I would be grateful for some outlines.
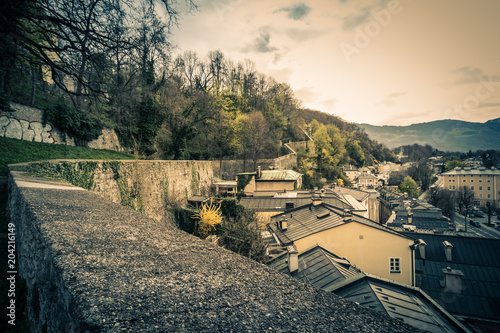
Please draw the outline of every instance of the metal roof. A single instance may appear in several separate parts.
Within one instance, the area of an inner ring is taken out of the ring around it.
[[[496,175],[496,176],[500,175],[500,170],[498,169],[493,168],[489,169],[484,167],[476,168],[465,167],[463,168],[458,167],[454,169],[444,173],[441,174],[444,175]]]
[[[303,252],[298,255],[299,267],[297,272],[290,274],[288,263],[288,254],[286,253],[281,255],[272,261],[269,266],[287,275],[291,275],[296,279],[328,291],[335,284],[346,279],[362,273],[357,269],[350,265],[349,261],[339,257],[318,245]]]
[[[318,245],[313,247],[298,254],[298,272],[290,273],[288,263],[288,254],[284,253],[270,262],[269,266],[302,282],[313,285],[326,291],[331,292],[364,306],[401,320],[408,324],[430,332],[455,332],[466,331],[464,327],[448,313],[425,294],[422,290],[365,274],[354,267],[344,258],[339,257]]]
[[[495,320],[500,320],[500,240],[470,237],[427,234],[411,234],[415,237],[421,238],[427,244],[425,250],[426,260],[421,259],[419,250],[416,251],[416,268],[418,285],[439,304],[450,312],[461,316],[483,318]],[[455,270],[460,270],[463,274],[460,295],[445,291],[441,286],[444,278],[442,269],[449,267]],[[451,263],[446,260],[443,242],[447,241],[453,245]]]
[[[358,275],[337,285],[333,291],[334,293],[347,299],[388,315],[393,318],[399,319],[408,324],[423,330],[431,332],[467,332],[467,329],[448,313],[444,309],[440,307],[427,295],[422,290],[376,277],[367,275]]]
[[[336,193],[343,194],[348,194],[355,198],[355,199],[359,201],[363,201],[369,197],[372,193],[354,189],[352,189],[344,187],[335,187],[335,188],[331,190]]]
[[[333,206],[323,203],[317,205],[309,204],[272,217],[272,222],[268,225],[282,243],[287,244],[325,230],[331,229],[349,223],[358,223],[400,236],[405,238],[414,239],[413,237],[408,236],[356,214],[352,214],[352,219],[346,222],[343,218],[343,210]],[[283,217],[287,218],[287,231],[279,230],[274,222],[278,221]]]
[[[283,180],[281,181],[294,181],[299,179],[299,178],[303,175],[299,173],[292,170],[261,170],[261,176],[255,181]]]
[[[292,203],[294,208],[303,206],[308,205],[311,201],[311,196],[307,197],[242,197],[239,203],[247,209],[261,212],[268,211],[285,211],[287,203]],[[343,209],[353,209],[354,207],[336,197],[324,197],[323,202],[339,207]]]

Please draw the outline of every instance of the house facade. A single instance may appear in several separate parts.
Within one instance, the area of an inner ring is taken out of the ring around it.
[[[452,191],[458,191],[459,188],[465,186],[471,189],[474,193],[474,206],[486,207],[487,202],[490,202],[491,207],[500,208],[500,170],[493,168],[489,169],[484,167],[474,168],[465,167],[463,168],[456,168],[442,174],[444,179],[443,186],[446,189]]]
[[[318,200],[310,204],[273,217],[271,222],[268,226],[270,232],[284,245],[288,246],[293,245],[301,252],[316,245],[347,259],[356,267],[365,272],[405,284],[414,285],[414,248],[415,240],[363,217],[339,209],[325,204]]]

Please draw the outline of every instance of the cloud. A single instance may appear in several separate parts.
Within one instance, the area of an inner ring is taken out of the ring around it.
[[[287,17],[294,20],[301,20],[307,16],[310,12],[312,8],[303,3],[297,3],[297,4],[290,6],[286,7],[282,7],[274,11],[273,14],[279,13],[280,12],[284,12],[288,13]]]
[[[407,94],[406,92],[394,92],[396,93],[387,94],[383,100],[375,104],[375,105],[379,106],[390,107],[394,106],[396,103],[395,99],[396,99],[399,97],[401,97]]]
[[[318,94],[315,88],[311,87],[306,87],[294,91],[295,96],[300,100],[304,102],[313,102],[317,100]]]
[[[303,42],[320,36],[326,33],[321,31],[311,30],[290,29],[286,30],[286,35],[291,39],[296,42]]]
[[[392,115],[382,120],[377,123],[379,125],[405,126],[412,124],[420,123],[430,121],[430,119],[434,118],[433,115],[435,115],[435,111],[429,111],[425,112],[399,112],[395,115]]]
[[[261,27],[259,30],[259,36],[255,38],[251,44],[246,46],[243,50],[243,52],[252,52],[252,51],[261,53],[265,53],[272,52],[278,50],[278,48],[270,45],[271,35],[271,34],[268,27]]]
[[[358,26],[371,20],[370,12],[371,12],[372,7],[370,6],[366,6],[361,9],[360,12],[346,16],[343,20],[342,29],[345,30],[352,30],[356,28]]]
[[[449,72],[449,75],[454,77],[454,78],[440,85],[444,87],[444,88],[448,88],[457,86],[480,83],[485,81],[492,82],[500,83],[500,76],[491,74],[485,74],[483,70],[477,67],[473,66],[464,66],[453,70]]]
[[[321,104],[325,106],[325,108],[329,110],[333,110],[335,108],[336,104],[338,101],[338,99],[336,99],[332,98],[321,102]]]

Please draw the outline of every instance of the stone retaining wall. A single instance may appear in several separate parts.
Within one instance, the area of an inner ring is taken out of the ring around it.
[[[11,103],[11,107],[13,111],[0,110],[0,137],[4,137],[21,140],[75,146],[75,139],[63,132],[59,130],[49,122],[43,123],[43,110],[36,108],[16,103]],[[116,133],[113,129],[104,128],[98,138],[85,144],[89,147],[96,149],[105,149],[117,151],[123,151]]]
[[[28,293],[28,316],[32,323],[32,332],[326,332],[415,332],[415,328],[316,288],[301,283],[274,270],[187,234],[172,227],[105,199],[95,193],[60,182],[26,176],[13,170],[9,178],[9,209],[11,221],[15,224],[20,277],[26,282]]]

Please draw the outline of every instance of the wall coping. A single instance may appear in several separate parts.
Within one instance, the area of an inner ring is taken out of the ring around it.
[[[40,304],[37,332],[43,324],[50,331],[80,330],[85,331],[172,332],[201,331],[205,332],[244,331],[314,332],[323,331],[363,332],[415,332],[415,328],[321,290],[297,281],[270,268],[207,242],[100,197],[96,194],[59,181],[31,177],[17,171],[11,171],[9,178],[9,212],[16,227],[19,261],[19,273],[27,282],[29,294],[28,304],[33,304],[34,287],[38,289]]]

